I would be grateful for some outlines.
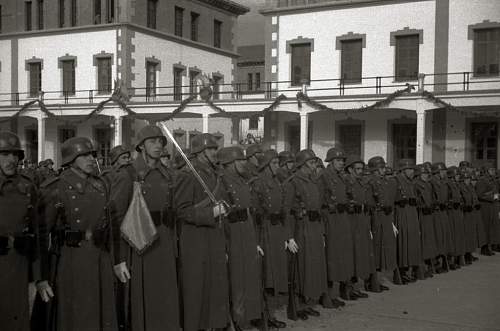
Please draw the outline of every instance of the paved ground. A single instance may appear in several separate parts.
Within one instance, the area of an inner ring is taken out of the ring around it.
[[[396,286],[387,281],[383,281],[392,290],[379,294],[370,294],[370,298],[349,302],[342,310],[328,310],[320,309],[321,316],[307,321],[292,322],[287,320],[285,311],[278,312],[277,317],[288,322],[288,330],[298,331],[313,330],[337,330],[341,331],[360,330],[379,330],[398,331],[429,330],[443,331],[454,330],[500,330],[500,252],[492,257],[482,257],[472,265],[464,267],[458,270],[439,275],[424,281],[419,281],[410,285]]]

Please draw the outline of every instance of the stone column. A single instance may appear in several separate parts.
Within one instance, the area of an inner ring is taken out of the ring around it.
[[[202,133],[208,133],[208,123],[209,115],[208,113],[204,113],[203,115],[202,113]]]
[[[37,119],[38,129],[38,144],[37,148],[38,156],[38,162],[39,162],[45,159],[45,155],[46,125],[46,115],[41,113]]]
[[[416,164],[424,163],[425,134],[426,118],[426,112],[424,106],[424,100],[420,99],[416,101],[417,124],[416,143]]]
[[[123,119],[122,116],[118,115],[114,115],[114,147],[118,146],[123,144],[122,134],[123,130],[123,122],[122,124]]]
[[[300,115],[300,148],[301,150],[309,148],[308,147],[308,113],[306,112],[301,112]]]

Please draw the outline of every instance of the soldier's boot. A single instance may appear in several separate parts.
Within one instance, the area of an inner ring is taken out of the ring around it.
[[[448,260],[445,255],[441,255],[441,264],[443,268],[443,272],[447,272],[450,271],[450,266],[448,264]]]
[[[448,260],[449,268],[450,270],[454,270],[458,269],[458,266],[455,264],[454,257],[450,256],[448,256]]]
[[[434,277],[432,276],[436,273],[435,266],[435,259],[430,259],[429,270],[431,274],[431,277]]]
[[[351,297],[350,293],[349,284],[348,286],[347,282],[340,282],[339,291],[340,293],[340,297],[344,300],[348,301],[352,300],[356,300],[356,298]]]
[[[378,293],[382,292],[382,290],[380,286],[380,284],[377,278],[378,278],[376,273],[372,273],[369,278],[365,280],[365,290],[371,292]]]
[[[335,307],[331,298],[329,294],[325,293],[321,296],[320,301],[321,305],[326,309],[330,309],[337,308],[339,307]]]
[[[425,274],[425,268],[423,262],[422,264],[412,267],[413,271],[414,277],[415,278],[419,280],[424,280],[427,278]]]
[[[459,268],[463,266],[465,266],[465,262],[464,257],[463,255],[460,255],[456,257],[456,264],[457,264]]]
[[[492,249],[490,249],[494,252],[500,252],[500,245],[498,244],[494,244],[496,245],[492,245]]]
[[[395,268],[393,274],[393,283],[396,285],[402,285],[407,284],[403,282],[400,272],[399,268]]]

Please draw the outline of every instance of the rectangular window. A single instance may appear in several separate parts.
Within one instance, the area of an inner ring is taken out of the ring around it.
[[[59,26],[60,28],[64,27],[65,23],[65,0],[59,0]]]
[[[66,95],[75,95],[75,61],[73,60],[64,60],[63,62],[62,60],[63,82],[63,93]]]
[[[253,75],[252,73],[248,73],[247,80],[247,89],[248,91],[252,91],[253,89]]]
[[[107,23],[112,23],[114,22],[115,8],[115,1],[113,0],[107,0],[106,4],[107,18]]]
[[[111,93],[112,86],[111,83],[112,76],[111,73],[112,66],[110,57],[103,57],[97,59],[97,64],[98,86],[98,93],[103,94],[107,94]]]
[[[362,156],[362,125],[358,124],[340,124],[339,127],[339,141],[346,155],[350,155],[361,158]]]
[[[94,24],[101,24],[101,0],[94,0]]]
[[[199,14],[194,12],[193,12],[191,12],[191,40],[196,41],[198,41],[199,20]]]
[[[344,83],[360,83],[362,79],[362,39],[356,40],[346,40],[341,42],[341,77]]]
[[[418,76],[419,64],[419,35],[396,36],[396,81],[416,80]]]
[[[29,72],[29,85],[30,97],[37,97],[42,88],[41,81],[41,62],[34,62],[28,64]]]
[[[44,1],[42,0],[38,0],[38,28],[39,30],[43,30],[44,28]]]
[[[499,76],[500,50],[500,28],[495,28],[493,29],[480,29],[474,30],[474,75],[479,76]]]
[[[393,124],[393,148],[394,152],[393,154],[394,164],[397,165],[400,159],[406,158],[415,159],[416,155],[416,124]]]
[[[217,20],[214,20],[214,47],[220,48],[221,46],[222,27],[222,22]]]
[[[174,68],[174,90],[173,92],[174,96],[174,100],[179,101],[177,100],[182,100],[182,75],[184,70],[181,68]]]
[[[291,45],[291,76],[292,86],[298,86],[302,85],[303,80],[308,85],[310,81],[311,54],[311,46],[309,42],[305,44],[297,44]]]
[[[2,31],[2,7],[0,4],[0,34]]]
[[[261,77],[260,73],[256,73],[255,76],[255,88],[256,90],[260,90],[261,86]]]
[[[197,78],[199,74],[199,72],[195,70],[190,70],[189,73],[189,85],[190,95],[195,95],[197,92]]]
[[[249,122],[249,130],[258,130],[259,118],[257,117],[250,117]]]
[[[222,77],[217,76],[213,76],[213,100],[219,100],[220,98],[220,86],[222,79]]]
[[[32,3],[31,1],[27,1],[26,3],[25,1],[25,30],[27,31],[31,31],[32,29]]]
[[[157,0],[148,0],[147,5],[147,27],[152,29],[156,29],[156,22],[157,4]]]
[[[156,75],[157,69],[157,63],[153,62],[147,62],[146,67],[146,96],[149,98],[154,98],[156,95],[156,89],[157,85],[156,83],[157,79]]]
[[[176,6],[175,9],[175,30],[174,32],[176,36],[182,37],[183,35],[183,17],[184,9]]]
[[[98,161],[101,160],[103,165],[109,165],[109,153],[111,148],[112,138],[113,136],[112,129],[108,127],[102,127],[98,128],[95,128],[94,131],[97,154]]]
[[[59,128],[59,143],[62,143],[67,140],[76,136],[76,130],[75,128],[71,128],[65,127],[63,128]]]
[[[77,24],[77,0],[71,0],[71,21],[70,19],[71,26],[76,26]]]

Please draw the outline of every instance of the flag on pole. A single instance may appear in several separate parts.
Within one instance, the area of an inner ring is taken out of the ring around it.
[[[131,202],[120,228],[122,236],[135,251],[140,255],[142,255],[150,245],[151,246],[158,237],[158,233],[149,211],[146,203],[142,194],[141,184],[138,182],[134,182],[133,194]]]

